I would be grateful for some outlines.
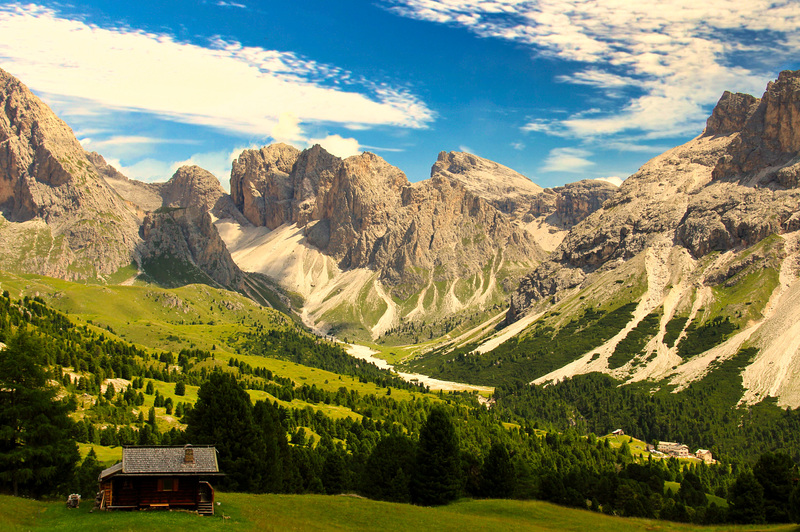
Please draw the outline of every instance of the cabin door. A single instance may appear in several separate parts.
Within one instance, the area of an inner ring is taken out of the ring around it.
[[[204,482],[200,482],[199,485],[200,502],[204,502],[208,503],[213,502],[212,488],[208,483]]]

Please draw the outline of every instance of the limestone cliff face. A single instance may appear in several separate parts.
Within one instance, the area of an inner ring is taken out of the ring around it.
[[[135,214],[107,184],[82,148],[69,127],[19,81],[0,69],[0,211],[7,222],[2,225],[0,239],[4,244],[0,257],[0,267],[70,279],[92,278],[112,273],[122,266],[131,263],[138,240],[138,224]],[[30,246],[34,247],[24,254],[20,251]]]
[[[528,221],[535,218],[553,216],[556,224],[567,229],[579,223],[597,210],[618,191],[618,187],[608,182],[597,180],[584,180],[545,190],[540,194],[532,197],[528,206],[528,210],[524,217]]]
[[[232,163],[231,194],[233,201],[250,223],[256,226],[265,226],[273,230],[292,218],[292,204],[294,196],[294,187],[290,174],[300,154],[299,150],[284,144],[276,144],[257,150],[246,150]]]
[[[143,243],[139,250],[145,269],[162,267],[158,261],[175,261],[195,267],[221,286],[233,289],[243,289],[243,274],[233,261],[213,222],[212,214],[229,208],[230,199],[215,176],[209,172],[196,166],[183,166],[177,170],[170,180],[160,187],[162,207],[144,217],[142,228]],[[191,280],[177,275],[174,281],[178,284]],[[156,277],[161,272],[147,272]]]
[[[411,185],[402,172],[374,154],[366,153],[341,160],[317,146],[301,152],[284,145],[274,145],[262,149],[245,151],[233,165],[231,181],[232,199],[252,224],[274,228],[284,224],[295,224],[305,228],[308,241],[326,254],[335,258],[343,269],[365,267],[379,270],[382,279],[403,292],[414,292],[424,281],[417,271],[439,269],[443,278],[470,275],[478,271],[502,249],[507,260],[534,263],[544,255],[527,232],[513,223],[513,217],[479,195],[478,180],[465,178],[466,168],[458,159],[468,159],[468,154],[442,155],[433,170],[431,179]],[[541,189],[520,175],[535,192]],[[493,191],[498,202],[502,194],[499,187]]]
[[[800,190],[796,189],[800,148],[800,72],[783,72],[777,81],[770,83],[761,100],[746,95],[725,93],[709,119],[703,135],[650,161],[625,181],[619,191],[598,210],[573,228],[560,245],[537,269],[523,279],[513,298],[509,317],[514,320],[540,299],[559,295],[564,289],[586,285],[592,282],[594,272],[607,270],[639,254],[657,240],[666,241],[698,260],[712,252],[747,248],[770,235],[790,232],[799,229]]]
[[[734,178],[752,185],[758,184],[775,188],[793,188],[797,186],[800,167],[796,158],[800,148],[800,71],[783,71],[777,80],[769,83],[765,92],[760,100],[744,95],[728,96],[724,95],[717,107],[725,110],[717,114],[727,114],[735,117],[724,131],[736,134],[726,152],[715,165],[714,179],[729,179]],[[710,126],[713,133],[715,124],[711,122]],[[744,103],[736,103],[737,96]]]

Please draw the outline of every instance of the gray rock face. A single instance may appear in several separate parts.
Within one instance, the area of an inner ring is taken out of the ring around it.
[[[342,268],[370,267],[381,272],[381,278],[394,286],[405,285],[401,291],[411,293],[424,281],[414,268],[429,270],[440,267],[445,278],[475,274],[503,249],[507,260],[536,262],[544,255],[527,232],[513,224],[513,217],[477,193],[490,193],[500,203],[503,189],[508,188],[498,177],[495,183],[482,182],[475,176],[505,167],[465,154],[442,154],[433,169],[431,179],[411,185],[403,173],[374,154],[366,153],[343,160],[331,155],[319,146],[300,152],[286,145],[274,145],[262,149],[245,151],[233,165],[231,187],[233,200],[252,224],[274,228],[286,223],[305,227],[309,242],[337,260]],[[525,178],[505,168],[505,175],[526,181],[532,191],[542,190]]]
[[[752,246],[767,236],[797,230],[800,192],[796,187],[798,172],[797,158],[800,153],[800,72],[783,72],[777,81],[769,84],[766,93],[760,100],[744,95],[724,94],[708,122],[704,135],[651,160],[625,181],[620,190],[599,209],[573,228],[560,245],[536,270],[522,280],[520,287],[513,296],[509,319],[516,319],[535,302],[558,294],[561,290],[582,285],[589,274],[599,269],[609,268],[638,254],[657,238],[664,238],[689,251],[693,257],[700,258],[712,252]]]
[[[135,214],[103,179],[74,136],[70,128],[16,78],[0,69],[0,210],[4,218],[10,222],[1,229],[25,239],[25,227],[13,224],[41,221],[48,227],[35,229],[38,238],[50,239],[50,249],[20,254],[20,248],[4,249],[0,256],[0,267],[70,279],[90,278],[109,274],[132,261],[132,253],[138,242],[138,224]]]
[[[244,288],[243,274],[233,261],[225,245],[212,222],[212,217],[208,211],[193,211],[192,209],[181,208],[170,211],[150,213],[145,217],[142,227],[144,242],[140,248],[140,252],[143,263],[161,259],[168,262],[174,262],[194,265],[221,286],[226,288],[240,290]],[[188,282],[202,282],[202,279],[192,279],[177,275],[171,280],[178,285]]]
[[[294,195],[293,180],[289,177],[300,154],[299,150],[284,144],[275,144],[258,150],[245,150],[232,165],[231,188],[231,198],[249,222],[256,226],[265,226],[273,230],[292,217],[292,206]]]
[[[723,136],[738,132],[744,128],[748,118],[753,114],[759,102],[758,99],[751,95],[740,93],[732,93],[725,91],[718,102],[713,111],[711,116],[707,119],[707,123],[704,135],[710,136],[717,135]]]
[[[776,81],[769,83],[765,92],[760,100],[754,99],[748,106],[740,105],[737,120],[731,122],[730,133],[738,133],[723,156],[719,160],[714,169],[714,179],[737,179],[774,187],[791,188],[797,186],[797,156],[800,151],[800,71],[782,71]],[[747,106],[746,116],[741,112]],[[745,119],[742,125],[742,115]]]
[[[169,181],[162,186],[161,191],[163,207],[176,207],[190,210],[198,213],[210,211],[216,206],[220,199],[227,195],[216,177],[208,171],[196,166],[182,166],[175,173]]]
[[[593,180],[584,180],[549,189],[544,189],[541,194],[532,197],[526,215],[526,219],[555,215],[557,224],[568,229],[577,224],[602,207],[605,202],[618,192],[618,187],[605,181]]]
[[[161,185],[162,207],[154,212],[148,213],[143,220],[142,231],[144,242],[139,251],[144,263],[148,264],[160,258],[181,261],[195,266],[221,286],[240,290],[244,288],[243,273],[233,261],[213,222],[212,215],[226,212],[231,208],[232,202],[214,175],[198,166],[184,166],[179,168],[168,182]],[[240,218],[241,214],[234,208]]]

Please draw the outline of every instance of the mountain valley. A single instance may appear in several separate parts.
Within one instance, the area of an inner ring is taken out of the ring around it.
[[[440,152],[428,179],[412,183],[402,171],[369,151],[342,159],[316,145],[304,150],[280,143],[242,151],[232,163],[229,194],[215,175],[198,166],[180,166],[165,183],[146,183],[127,178],[97,153],[85,151],[69,127],[18,80],[0,69],[0,348],[37,362],[57,403],[73,405],[74,440],[93,445],[183,445],[189,439],[217,438],[229,477],[221,482],[232,491],[334,494],[349,489],[383,500],[441,505],[437,498],[425,499],[413,467],[425,444],[428,419],[445,418],[437,441],[457,441],[447,454],[458,457],[450,485],[436,490],[455,496],[538,498],[597,511],[707,523],[724,522],[739,480],[765,469],[774,452],[796,462],[800,456],[800,188],[800,72],[783,71],[760,98],[724,92],[700,136],[649,161],[619,187],[600,180],[584,180],[546,190],[510,168],[466,152]],[[711,448],[720,462],[650,457],[608,434],[622,426],[642,443],[671,439]],[[213,415],[227,433],[202,433],[203,415]],[[683,492],[671,496],[664,482],[677,483]],[[495,470],[511,471],[505,479],[493,479]],[[0,379],[0,393],[14,385]]]

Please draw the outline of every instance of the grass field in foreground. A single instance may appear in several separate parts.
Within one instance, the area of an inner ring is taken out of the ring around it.
[[[218,493],[217,516],[201,517],[189,512],[89,512],[91,505],[88,500],[78,510],[67,510],[63,502],[40,502],[0,495],[0,530],[8,531],[35,530],[88,532],[97,530],[107,532],[137,530],[178,532],[185,530],[271,531],[300,530],[396,531],[419,530],[434,531],[495,530],[510,531],[583,530],[624,532],[631,531],[753,531],[798,532],[800,527],[793,525],[757,526],[740,526],[726,525],[702,527],[670,522],[612,517],[586,511],[566,508],[538,501],[482,500],[465,500],[443,507],[429,508],[372,501],[356,497],[307,495],[261,495]]]

